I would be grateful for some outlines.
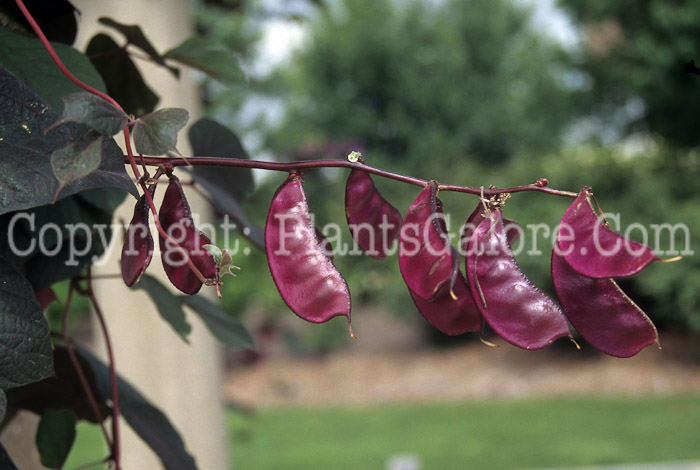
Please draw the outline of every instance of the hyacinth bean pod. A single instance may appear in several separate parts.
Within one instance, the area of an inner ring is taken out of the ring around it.
[[[646,315],[619,287],[612,278],[598,279],[584,276],[572,268],[556,248],[552,253],[551,268],[553,282],[558,299],[568,319],[585,340],[600,351],[616,357],[632,357],[645,347],[658,342],[657,330],[650,319]]]
[[[438,330],[449,335],[459,335],[471,331],[481,331],[483,324],[483,319],[478,308],[474,302],[465,278],[459,273],[453,289],[457,300],[453,299],[448,285],[443,285],[433,299],[429,301],[421,298],[408,289],[412,298],[421,315],[433,326]]]
[[[525,349],[542,349],[558,338],[570,335],[568,323],[558,305],[531,282],[520,269],[507,242],[500,209],[496,209],[479,223],[470,240],[466,266],[469,283],[472,295],[484,318],[497,334],[510,343]]]
[[[122,248],[121,260],[122,276],[126,285],[130,287],[137,283],[149,265],[151,261],[154,249],[154,243],[149,226],[149,216],[150,208],[145,195],[142,195],[135,204],[133,216],[126,232],[124,244]],[[149,190],[152,199],[154,195],[156,186],[152,185]]]
[[[398,238],[400,232],[402,219],[399,211],[382,197],[368,173],[354,168],[350,173],[346,182],[345,201],[346,218],[353,238],[365,253],[377,259],[384,259],[394,240]]]
[[[457,251],[451,245],[446,232],[442,210],[442,205],[437,196],[437,182],[431,181],[423,189],[409,208],[405,217],[400,236],[399,245],[399,265],[402,276],[409,289],[412,293],[425,300],[431,300],[443,285],[450,283],[450,291],[455,299],[454,287],[459,271],[459,259]]]
[[[471,236],[476,228],[486,215],[485,205],[479,202],[473,211],[471,212],[462,228],[460,239],[460,254],[466,256]],[[519,238],[523,231],[523,229],[517,221],[503,217],[504,228],[506,235],[506,240],[511,247]]]
[[[648,247],[628,239],[613,231],[600,221],[591,202],[592,190],[585,186],[563,216],[557,242],[568,264],[575,270],[585,276],[597,278],[627,277],[639,272],[652,262],[660,259]]]
[[[159,211],[159,220],[162,227],[168,235],[184,249],[193,263],[205,278],[215,280],[217,276],[217,265],[212,255],[202,247],[211,243],[210,239],[195,227],[187,200],[177,177],[170,175],[170,180]],[[186,294],[194,294],[199,291],[203,283],[190,268],[184,255],[172,242],[159,235],[162,262],[166,274],[173,285]]]
[[[292,172],[277,190],[272,200],[265,228],[265,246],[270,272],[282,298],[291,310],[300,317],[310,322],[321,323],[337,316],[346,316],[350,324],[351,299],[346,281],[326,254],[311,222],[301,172]]]

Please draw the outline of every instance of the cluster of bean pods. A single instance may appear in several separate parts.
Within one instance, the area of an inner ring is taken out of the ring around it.
[[[161,258],[164,270],[171,283],[178,289],[187,294],[196,294],[201,288],[205,281],[209,284],[218,284],[218,267],[213,257],[204,247],[212,243],[209,238],[195,227],[190,208],[181,185],[177,177],[168,173],[169,182],[158,213],[158,222],[167,236],[159,235]],[[132,219],[127,230],[121,256],[122,275],[126,285],[131,286],[139,280],[151,262],[154,244],[149,225],[149,205],[145,193],[136,203]],[[152,200],[157,185],[153,184],[148,188]],[[190,267],[190,263],[198,270],[201,277]]]
[[[471,331],[482,333],[486,324],[507,342],[525,349],[542,349],[560,337],[573,338],[571,325],[589,344],[612,356],[629,357],[659,340],[652,322],[611,278],[631,276],[659,258],[647,247],[631,241],[612,231],[599,218],[591,202],[591,188],[584,188],[564,215],[555,248],[552,255],[551,270],[558,303],[533,284],[519,268],[511,248],[521,231],[517,222],[502,217],[501,210],[508,193],[480,201],[464,223],[458,251],[451,244],[446,228],[438,183],[431,180],[420,192],[402,220],[400,213],[380,194],[368,173],[354,168],[347,179],[345,207],[351,233],[360,248],[377,259],[384,259],[391,245],[398,238],[398,260],[401,273],[417,309],[435,328],[451,336]],[[265,242],[270,271],[282,298],[294,313],[310,322],[324,322],[336,316],[346,316],[350,325],[351,299],[347,283],[333,262],[328,242],[312,224],[301,171],[292,171],[273,196],[265,230]],[[466,276],[461,269],[463,255]]]

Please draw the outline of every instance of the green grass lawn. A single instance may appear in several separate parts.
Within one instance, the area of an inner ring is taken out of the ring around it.
[[[700,395],[645,398],[564,398],[531,400],[471,402],[454,404],[380,405],[356,407],[308,408],[279,408],[261,409],[251,417],[230,411],[228,422],[235,470],[383,470],[390,455],[411,453],[421,460],[423,470],[540,468],[566,466],[615,464],[700,459]],[[80,426],[81,444],[76,445],[67,469],[103,457],[106,453],[99,443],[101,436],[95,427]]]
[[[233,443],[233,459],[237,470],[385,469],[387,458],[393,454],[414,454],[422,461],[423,470],[531,468],[700,459],[700,396],[678,396],[661,398],[578,398],[449,404],[395,405],[352,408],[269,409],[260,411],[250,419],[232,413],[229,420]]]

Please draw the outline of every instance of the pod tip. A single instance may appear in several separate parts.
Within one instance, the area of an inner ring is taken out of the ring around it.
[[[485,345],[491,347],[497,348],[500,346],[497,344],[493,343],[486,340],[480,335],[480,341]]]
[[[348,329],[350,337],[354,340],[355,340],[358,338],[354,335],[350,322],[348,322]]]
[[[580,351],[581,349],[580,345],[576,342],[574,338],[570,336],[569,338],[572,343],[573,341],[573,343],[577,349],[578,350]]]
[[[459,300],[458,299],[457,295],[455,294],[453,289],[451,287],[450,289],[450,294],[451,298],[455,301]]]
[[[664,263],[669,263],[678,261],[682,259],[683,257],[681,255],[666,259],[661,259],[660,261]]]

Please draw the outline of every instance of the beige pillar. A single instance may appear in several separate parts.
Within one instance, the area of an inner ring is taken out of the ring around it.
[[[189,451],[194,455],[200,469],[229,469],[222,397],[222,350],[215,342],[206,328],[194,315],[187,314],[193,328],[189,345],[185,344],[161,318],[145,293],[127,288],[120,279],[96,282],[97,295],[105,312],[113,343],[118,371],[147,396],[154,404],[162,409],[181,433]],[[73,0],[82,15],[79,41],[81,49],[98,29],[97,17],[108,16],[122,24],[139,24],[158,51],[164,52],[192,35],[193,28],[190,20],[188,0],[130,0],[110,1],[104,0]],[[184,68],[178,81],[167,71],[141,60],[136,62],[149,85],[161,98],[158,107],[181,107],[190,111],[190,123],[197,119],[199,103],[191,72]],[[156,469],[161,467],[149,449],[122,422],[122,439],[123,469]],[[117,245],[105,265],[95,272],[115,274],[119,272],[118,260],[121,247]],[[131,219],[135,200],[130,196],[115,216],[115,221]],[[168,284],[161,268],[160,257],[156,254],[148,271]],[[194,214],[202,215],[206,207],[192,195],[188,198]],[[183,154],[190,153],[184,130],[180,135],[178,147]],[[97,342],[95,349],[99,354],[104,350],[103,343]],[[165,190],[164,185],[158,189],[160,198]],[[103,29],[116,38],[119,33]],[[115,233],[116,238],[121,240],[121,233]]]

